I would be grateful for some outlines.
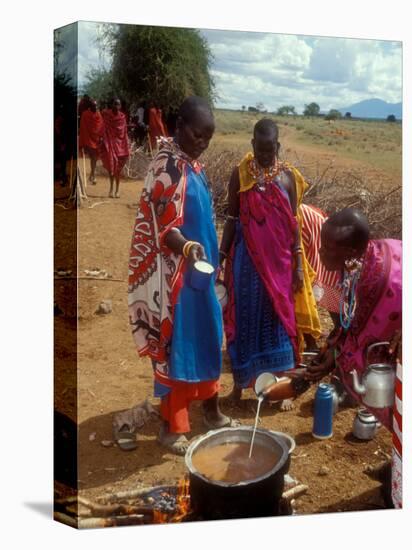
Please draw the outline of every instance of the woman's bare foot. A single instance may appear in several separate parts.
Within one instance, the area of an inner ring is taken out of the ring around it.
[[[282,412],[289,411],[294,409],[294,405],[292,401],[293,400],[287,399],[281,401],[279,407]]]

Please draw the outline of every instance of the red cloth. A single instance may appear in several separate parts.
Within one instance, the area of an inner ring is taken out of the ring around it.
[[[104,126],[103,117],[99,111],[94,112],[90,110],[83,111],[80,121],[79,146],[80,150],[85,147],[92,149],[97,149],[101,138],[103,136]]]
[[[129,147],[127,133],[127,124],[125,114],[120,111],[115,113],[110,109],[105,109],[102,113],[104,124],[103,140],[99,149],[100,155],[103,165],[110,175],[114,175],[118,176],[126,162],[129,155]]]
[[[305,204],[300,204],[300,210],[302,221],[302,242],[304,246],[307,259],[312,268],[316,273],[316,278],[313,284],[313,288],[318,287],[318,293],[320,290],[320,296],[314,292],[318,304],[331,312],[339,313],[340,301],[341,294],[340,281],[341,275],[339,271],[328,271],[323,265],[320,259],[319,251],[321,246],[321,231],[323,223],[327,220],[327,215],[319,209],[314,206]]]
[[[89,107],[90,103],[90,99],[84,98],[82,98],[79,103],[78,106],[78,116],[81,117],[81,116]]]
[[[189,406],[192,401],[209,399],[218,392],[220,386],[218,380],[193,383],[178,381],[171,381],[171,389],[169,393],[161,399],[160,412],[163,420],[169,422],[169,431],[172,433],[186,433],[190,431],[189,416]]]
[[[163,122],[162,115],[162,111],[153,107],[149,109],[149,135],[152,148],[156,147],[156,138],[161,136],[168,137],[168,133]]]

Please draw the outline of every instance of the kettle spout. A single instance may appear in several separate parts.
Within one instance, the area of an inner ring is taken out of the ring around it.
[[[365,386],[360,383],[357,371],[356,370],[352,370],[351,372],[353,380],[353,387],[354,391],[360,395],[364,395],[366,393],[366,389]]]

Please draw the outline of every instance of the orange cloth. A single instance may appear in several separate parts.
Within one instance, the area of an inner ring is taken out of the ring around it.
[[[218,392],[220,386],[218,380],[193,383],[178,381],[172,381],[171,389],[169,393],[161,399],[160,411],[162,419],[169,423],[169,431],[172,433],[186,433],[190,431],[189,416],[189,406],[192,401],[209,399]]]
[[[151,146],[153,149],[156,145],[156,138],[161,136],[168,137],[168,133],[163,122],[161,109],[157,109],[153,107],[149,109],[149,134]]]
[[[87,110],[82,113],[80,121],[79,144],[80,149],[87,147],[93,149],[97,149],[104,130],[103,117],[99,111],[94,112],[89,110]]]

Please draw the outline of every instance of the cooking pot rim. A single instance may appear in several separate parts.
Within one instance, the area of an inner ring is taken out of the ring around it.
[[[274,430],[267,430],[270,432],[274,434],[278,435],[282,438],[283,437],[289,440],[290,442],[290,449],[288,449],[288,454],[290,454],[295,450],[296,446],[296,442],[294,438],[289,434],[288,433]]]
[[[207,433],[200,436],[191,442],[185,454],[185,464],[191,474],[202,479],[206,483],[222,487],[236,487],[245,486],[263,481],[280,471],[287,461],[289,454],[289,450],[285,441],[280,438],[276,438],[276,432],[272,432],[261,428],[256,429],[256,432],[268,437],[275,438],[276,442],[282,448],[282,454],[279,460],[274,467],[264,474],[258,477],[234,483],[235,482],[228,482],[212,480],[202,475],[194,466],[192,462],[192,456],[197,447],[206,439],[210,438],[225,431],[229,433],[237,431],[246,431],[253,432],[253,426],[240,426],[235,428],[233,427],[221,428],[209,431]]]

